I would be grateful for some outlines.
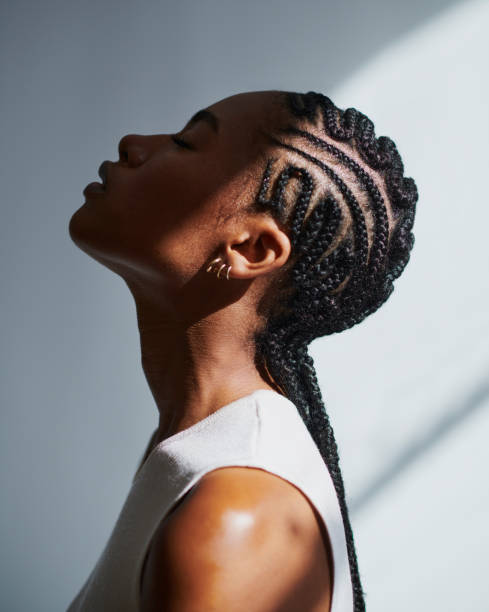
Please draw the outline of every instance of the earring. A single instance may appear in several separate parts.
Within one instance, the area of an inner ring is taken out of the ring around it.
[[[219,268],[217,272],[217,278],[220,278],[220,274],[223,269],[227,267],[226,275],[226,279],[229,280],[229,273],[232,267],[231,265],[224,263],[221,263],[223,264],[219,266]],[[210,262],[209,266],[207,267],[206,272],[215,271],[215,270],[216,269],[212,270],[213,266],[217,265],[221,262],[222,262],[222,258],[220,256]]]

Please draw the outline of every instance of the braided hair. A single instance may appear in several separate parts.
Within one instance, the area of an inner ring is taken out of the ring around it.
[[[290,256],[276,280],[275,290],[268,293],[266,322],[255,334],[255,362],[259,371],[270,374],[274,382],[296,406],[324,460],[334,483],[343,519],[353,590],[354,612],[365,611],[365,604],[335,438],[321,394],[312,357],[308,353],[307,346],[313,339],[345,330],[360,322],[384,303],[393,291],[393,281],[401,274],[409,259],[414,240],[412,230],[418,194],[413,178],[403,177],[404,167],[394,141],[384,135],[376,139],[372,120],[354,108],[338,109],[327,96],[312,91],[307,93],[278,92],[280,106],[290,120],[267,136],[279,155],[267,158],[256,196],[249,209],[256,212],[267,211],[286,228],[292,247]]]

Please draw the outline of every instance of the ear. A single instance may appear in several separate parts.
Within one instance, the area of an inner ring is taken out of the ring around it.
[[[290,240],[286,233],[279,227],[274,219],[270,215],[248,218],[245,229],[230,238],[225,247],[226,262],[231,266],[229,278],[250,279],[269,273],[285,264],[291,252],[291,245]]]

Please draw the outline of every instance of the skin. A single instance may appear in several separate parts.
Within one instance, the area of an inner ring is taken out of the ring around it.
[[[193,148],[189,149],[174,142],[171,134],[127,135],[119,143],[119,161],[109,164],[106,192],[89,195],[70,220],[69,233],[76,246],[123,278],[134,299],[140,336],[142,366],[159,413],[158,429],[149,447],[190,426],[234,400],[261,388],[280,391],[270,376],[263,377],[255,368],[253,334],[265,321],[257,312],[258,302],[289,257],[292,247],[285,231],[268,213],[252,214],[244,209],[254,199],[267,150],[265,131],[285,120],[274,90],[234,95],[207,107],[219,120],[218,131],[206,120],[190,122],[176,135]],[[263,470],[231,467],[208,473],[163,521],[151,543],[141,579],[142,612],[201,610],[288,610],[329,610],[331,575],[328,544],[315,512],[305,497],[289,483]],[[205,271],[210,261],[219,255],[232,266],[228,281]],[[171,589],[168,583],[168,567],[172,568]]]

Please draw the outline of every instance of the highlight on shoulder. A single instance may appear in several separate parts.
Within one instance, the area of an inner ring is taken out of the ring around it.
[[[232,466],[213,470],[204,475],[160,523],[151,542],[141,575],[141,612],[155,612],[164,608],[166,612],[188,612],[198,610],[264,612],[268,610],[280,610],[284,612],[329,612],[331,603],[332,563],[328,540],[323,534],[317,513],[305,495],[291,483],[272,473],[258,468]]]

